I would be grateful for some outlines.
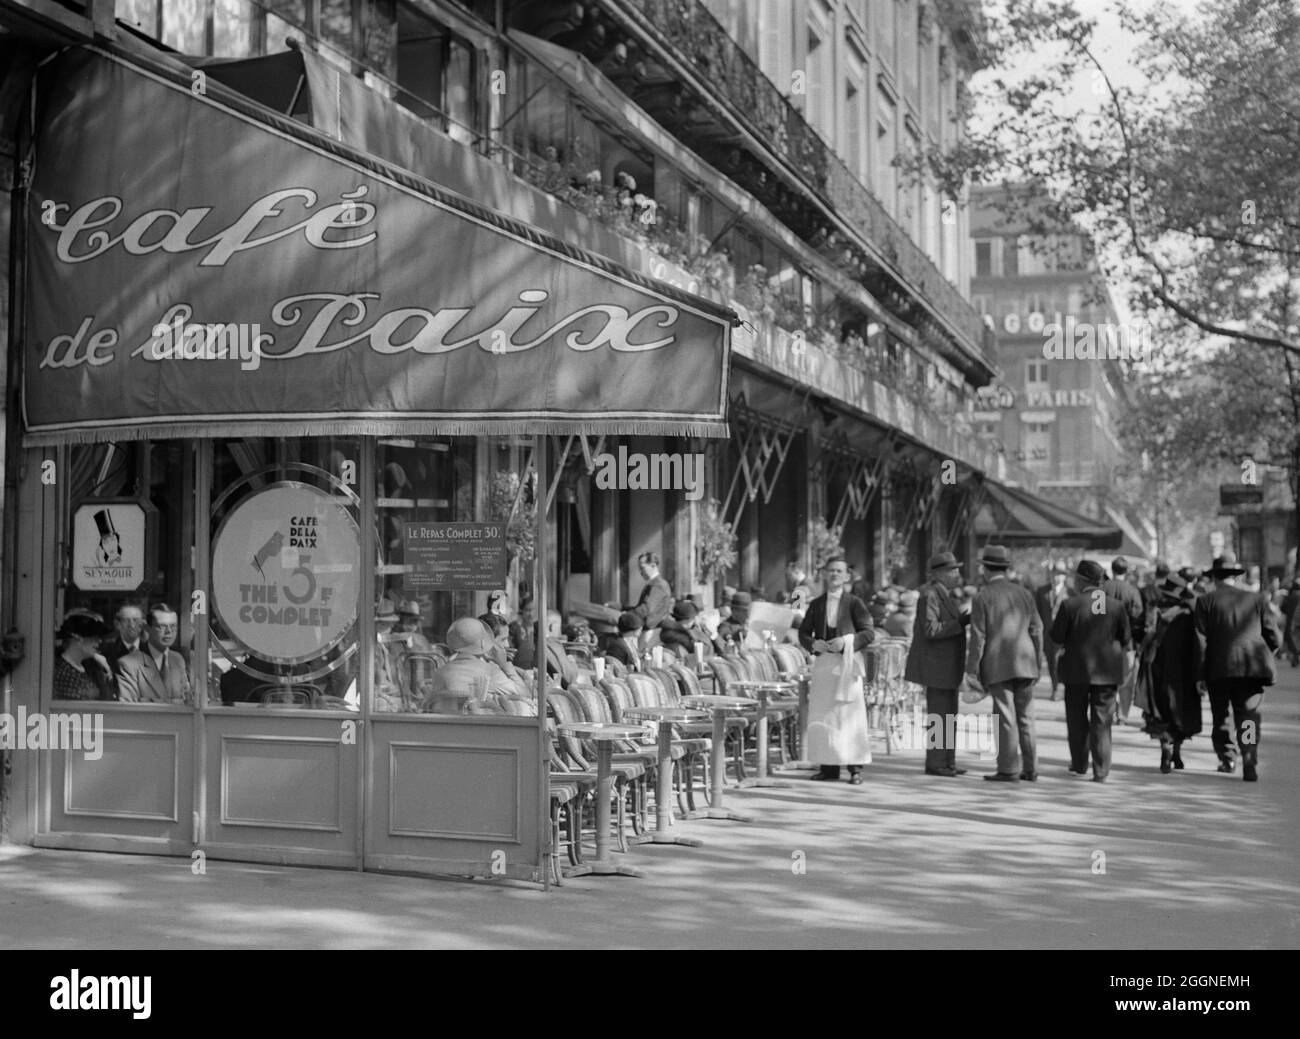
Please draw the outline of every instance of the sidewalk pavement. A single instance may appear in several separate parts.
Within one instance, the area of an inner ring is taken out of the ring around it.
[[[1045,680],[1036,697],[1041,778],[1035,784],[989,784],[979,776],[994,769],[993,759],[959,752],[966,777],[923,776],[921,750],[886,755],[880,742],[863,786],[807,782],[807,773],[793,773],[790,788],[726,792],[728,805],[751,814],[753,823],[679,821],[680,832],[703,839],[703,848],[641,846],[626,856],[645,876],[577,878],[550,892],[514,883],[447,880],[207,861],[205,876],[193,876],[190,860],[0,846],[0,943],[11,948],[796,948],[1059,948],[1104,949],[1296,948],[1300,943],[1300,672],[1282,663],[1279,682],[1265,697],[1258,785],[1218,772],[1207,734],[1185,745],[1186,771],[1160,775],[1157,744],[1132,725],[1116,727],[1112,781],[1101,785],[1068,776],[1063,703],[1050,703]]]

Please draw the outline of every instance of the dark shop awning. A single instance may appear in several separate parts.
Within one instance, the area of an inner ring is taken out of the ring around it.
[[[1107,526],[1023,490],[985,480],[986,498],[975,518],[975,534],[984,543],[1005,543],[1009,545],[1043,543],[1067,547],[1081,547],[1099,550],[1115,550],[1121,547],[1123,534],[1119,527]]]
[[[37,82],[35,172],[29,202],[23,405],[28,444],[122,440],[156,436],[537,433],[601,432],[725,436],[730,310],[632,271],[248,100],[209,76],[95,48],[74,48],[49,64]]]

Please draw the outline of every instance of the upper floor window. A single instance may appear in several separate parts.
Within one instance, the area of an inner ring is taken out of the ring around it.
[[[847,52],[847,66],[845,82],[845,130],[844,157],[849,168],[861,182],[866,183],[868,179],[868,148],[869,114],[867,106],[866,67],[865,59],[857,54],[856,50],[850,46]]]
[[[1003,240],[1003,276],[1014,277],[1020,275],[1020,247],[1015,237],[1008,237]]]
[[[907,97],[915,103],[917,90],[918,40],[918,14],[914,0],[894,0],[897,4],[897,28],[898,46],[897,61],[900,81]]]
[[[891,71],[895,69],[896,0],[876,0],[872,13],[876,15],[873,37],[878,54],[882,61]]]
[[[896,186],[896,172],[893,161],[897,153],[896,123],[897,117],[896,104],[881,96],[876,116],[876,130],[874,143],[876,174],[876,189],[879,199],[891,215],[895,215],[897,211]]]
[[[792,85],[794,27],[792,5],[785,0],[762,0],[759,34],[759,63],[762,70],[784,96],[790,96]]]
[[[995,262],[1001,258],[994,250],[998,240],[991,238],[975,239],[975,277],[993,277],[1001,272],[995,268]]]
[[[1035,388],[1048,385],[1048,365],[1046,359],[1031,359],[1026,362],[1026,388]]]
[[[808,10],[807,49],[805,65],[806,89],[805,115],[809,123],[826,138],[832,137],[833,118],[833,99],[830,87],[834,66],[833,38],[830,33],[830,21],[821,6],[820,0],[812,0]]]
[[[437,123],[451,136],[465,143],[472,143],[476,137],[476,53],[471,44],[440,23],[402,5],[397,16],[396,75],[402,103],[416,113]]]

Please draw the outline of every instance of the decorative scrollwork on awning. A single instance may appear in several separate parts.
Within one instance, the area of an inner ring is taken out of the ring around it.
[[[961,496],[952,526],[948,532],[945,545],[946,551],[954,551],[961,531],[968,528],[983,505],[987,496],[987,489],[983,480],[973,476],[962,485]]]
[[[728,419],[732,430],[732,441],[737,453],[737,464],[719,513],[734,530],[747,502],[756,501],[761,493],[763,504],[769,503],[795,436],[805,428],[804,421],[808,392],[799,397],[797,389],[792,386],[784,412],[785,418],[777,418],[749,407],[743,393],[731,400]]]
[[[891,447],[895,432],[891,429],[875,458],[853,447],[846,434],[841,431],[822,437],[819,443],[819,455],[813,467],[814,476],[829,489],[832,480],[843,480],[843,490],[837,502],[827,502],[831,527],[842,527],[848,519],[862,520],[866,517],[883,482],[893,454]]]

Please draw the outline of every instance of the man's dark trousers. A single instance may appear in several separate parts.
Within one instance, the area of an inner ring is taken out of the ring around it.
[[[1257,762],[1261,720],[1260,709],[1265,687],[1260,679],[1236,677],[1219,679],[1207,683],[1212,716],[1212,745],[1220,760],[1226,763],[1234,762],[1238,747],[1244,764],[1254,766]],[[1230,706],[1235,723],[1236,746],[1233,745],[1233,728],[1227,719]],[[1245,730],[1247,723],[1251,723],[1250,731]]]
[[[1112,751],[1112,724],[1116,705],[1118,685],[1094,685],[1066,684],[1064,697],[1067,725],[1067,735],[1072,770],[1079,773],[1087,771],[1090,750],[1094,775],[1106,777],[1111,769]]]
[[[929,770],[956,767],[955,729],[955,719],[958,712],[958,690],[926,687],[926,713],[940,718],[939,729],[926,737],[925,768]]]

